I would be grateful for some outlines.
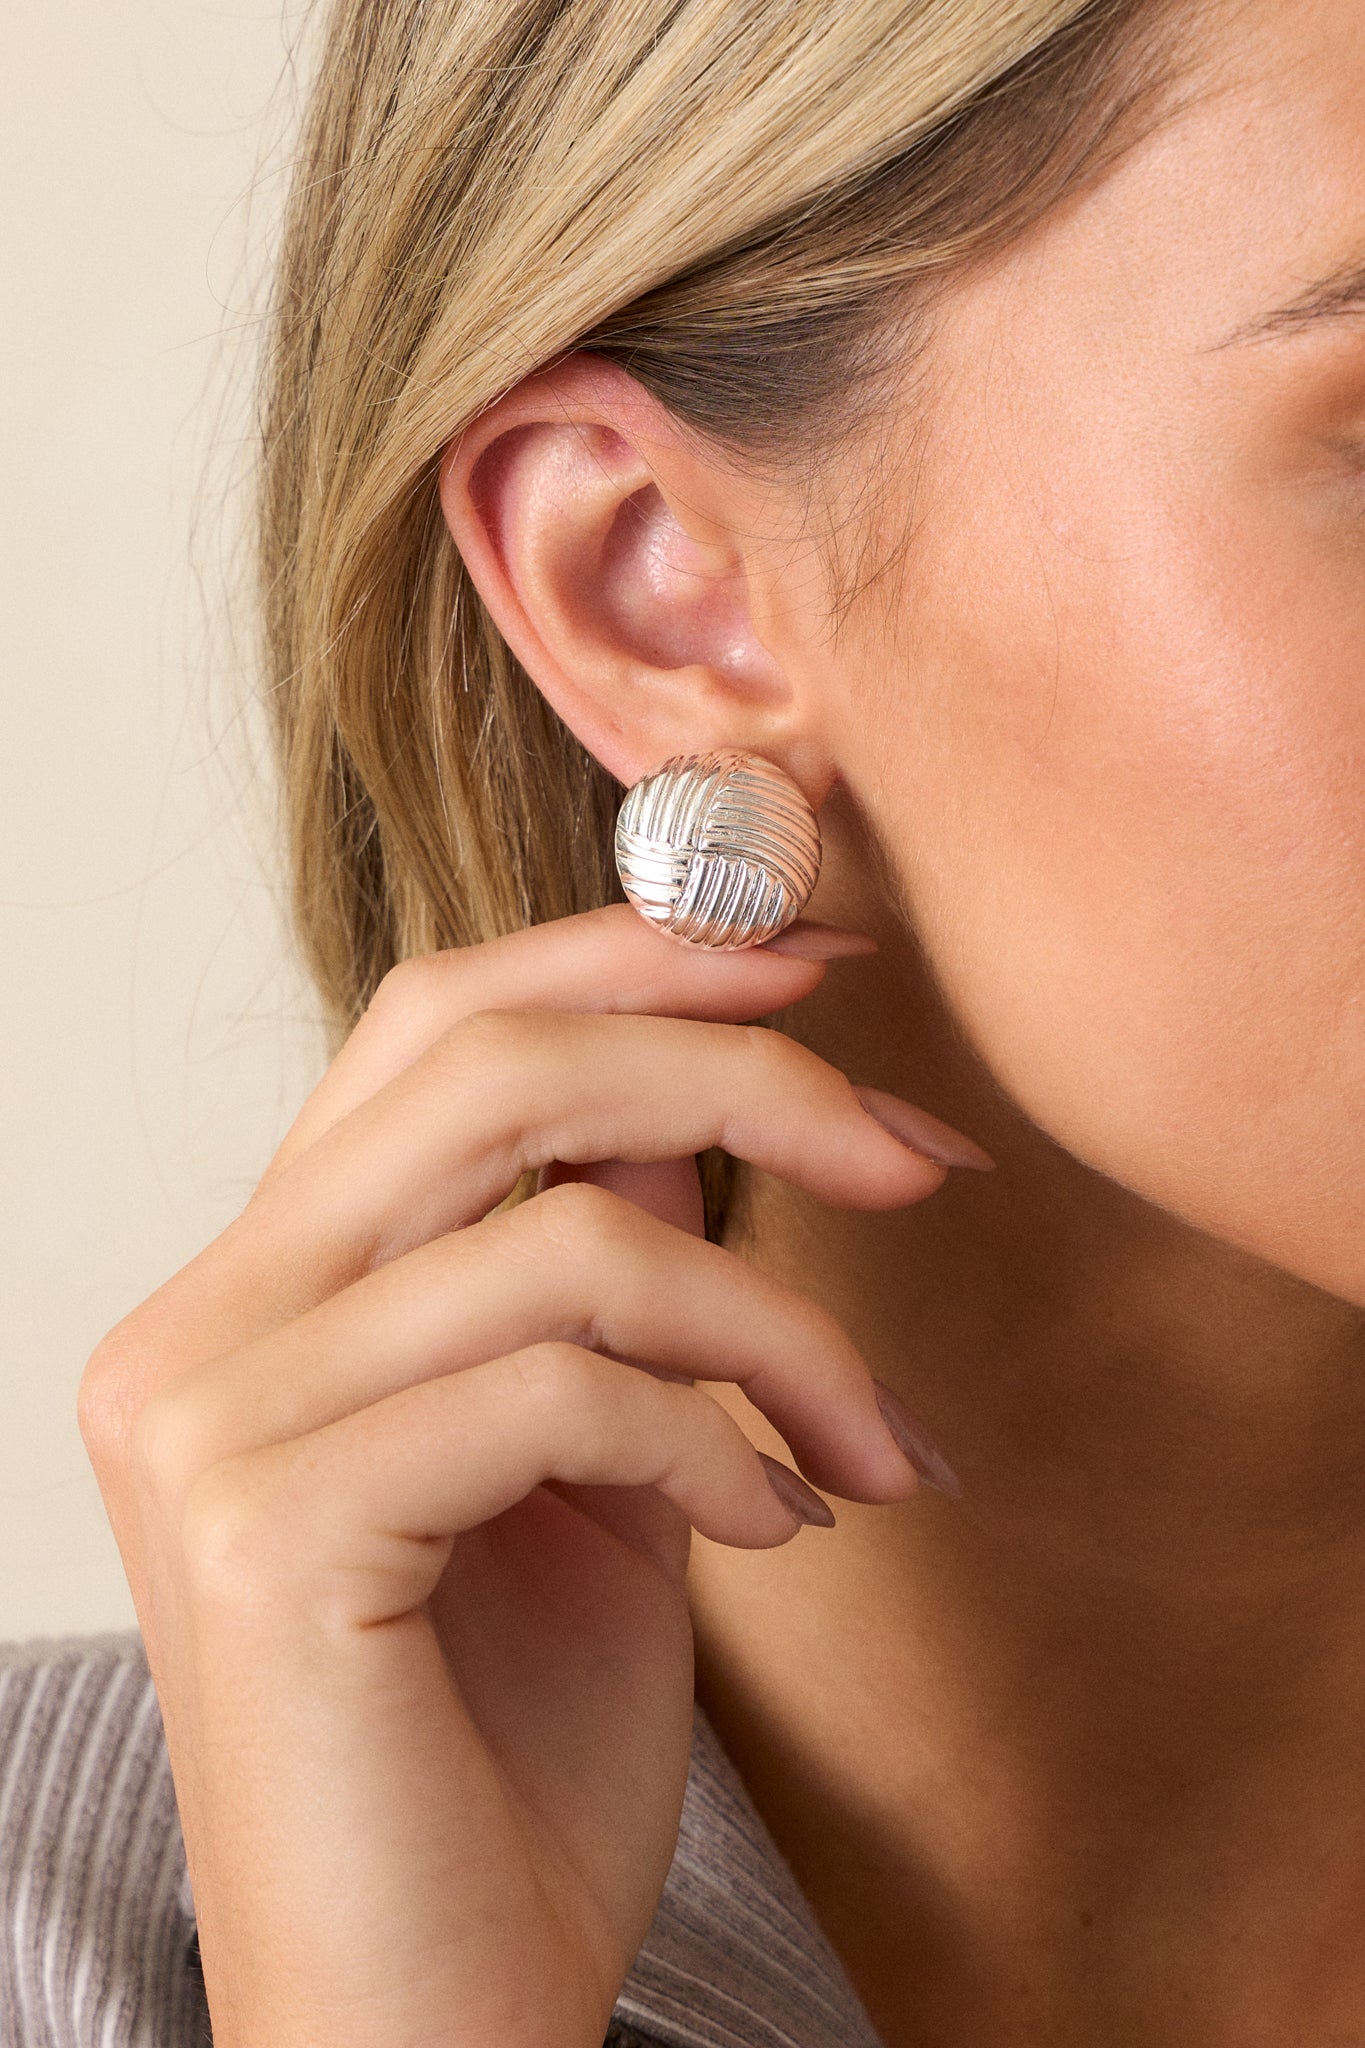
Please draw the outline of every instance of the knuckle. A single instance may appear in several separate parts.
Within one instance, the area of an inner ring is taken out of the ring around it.
[[[448,1040],[467,1056],[483,1056],[491,1059],[525,1054],[539,1048],[553,1027],[549,1013],[526,1009],[487,1007],[471,1011],[447,1034]]]
[[[236,1605],[255,1602],[265,1593],[282,1557],[294,1553],[296,1546],[281,1539],[280,1517],[249,1457],[235,1457],[206,1468],[190,1485],[179,1516],[181,1559],[190,1584],[201,1595]]]
[[[541,1211],[537,1221],[553,1241],[578,1258],[592,1255],[595,1251],[616,1249],[634,1237],[633,1222],[644,1212],[596,1183],[584,1181],[565,1181],[544,1190],[532,1207]]]
[[[432,1046],[432,1057],[444,1071],[463,1084],[476,1085],[482,1095],[499,1098],[511,1092],[524,1093],[524,1067],[534,1056],[546,1037],[546,1023],[543,1013],[492,1008],[473,1010],[443,1032]]]
[[[565,1041],[566,1019],[545,1010],[489,1010],[471,1011],[434,1040],[430,1057],[444,1078],[520,1124],[527,1118],[538,1093],[538,1077]]]
[[[808,1047],[777,1029],[759,1024],[743,1026],[748,1060],[757,1071],[758,1085],[778,1089],[798,1089],[806,1101],[824,1108],[850,1106],[862,1113],[852,1083],[845,1074]]]
[[[746,1064],[756,1068],[761,1081],[775,1080],[789,1073],[793,1063],[792,1054],[800,1050],[791,1039],[780,1032],[760,1024],[748,1024],[740,1027]]]
[[[381,1050],[387,1060],[405,1064],[420,1056],[449,1024],[452,1008],[457,1005],[464,965],[458,953],[450,951],[409,956],[389,968],[378,984],[353,1035],[354,1040]]]
[[[144,1404],[152,1374],[149,1347],[136,1317],[127,1317],[104,1335],[88,1358],[79,1381],[76,1406],[77,1423],[85,1448],[97,1470],[115,1465],[126,1452],[138,1414]]]
[[[139,1489],[159,1499],[180,1496],[206,1462],[200,1447],[200,1434],[192,1401],[173,1383],[156,1391],[141,1407],[131,1425],[129,1436],[129,1462],[134,1481]]]
[[[126,1386],[118,1369],[100,1346],[85,1364],[78,1387],[76,1409],[78,1429],[88,1454],[97,1467],[110,1462],[124,1433],[129,1407]]]
[[[844,1325],[830,1309],[798,1292],[792,1292],[792,1312],[798,1327],[812,1348],[819,1351],[831,1367],[852,1377],[865,1377],[868,1369],[860,1351]]]
[[[578,1346],[564,1340],[546,1340],[520,1351],[515,1362],[524,1393],[533,1404],[558,1412],[579,1409],[591,1396],[599,1380],[599,1369],[605,1362]]]
[[[389,968],[378,983],[367,1007],[367,1014],[380,1023],[406,1022],[427,1013],[445,979],[438,964],[440,955],[422,954],[403,959]]]

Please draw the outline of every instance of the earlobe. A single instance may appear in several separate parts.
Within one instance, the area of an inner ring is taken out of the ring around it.
[[[519,386],[471,425],[446,453],[439,478],[443,513],[469,574],[512,651],[563,719],[618,780],[631,783],[669,756],[737,746],[791,767],[803,748],[803,704],[756,630],[751,599],[754,575],[767,573],[754,545],[736,541],[735,481],[705,457],[632,378],[594,358],[577,358]]]

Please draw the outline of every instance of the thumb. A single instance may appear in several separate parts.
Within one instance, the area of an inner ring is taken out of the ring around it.
[[[704,1204],[695,1156],[654,1162],[611,1160],[573,1164],[553,1160],[539,1170],[537,1192],[568,1181],[588,1181],[629,1200],[664,1221],[700,1237],[705,1235]]]

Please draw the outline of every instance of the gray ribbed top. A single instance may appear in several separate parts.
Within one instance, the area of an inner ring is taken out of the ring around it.
[[[0,1645],[0,2035],[5,2048],[205,2048],[212,2035],[197,1958],[192,1898],[158,1707],[139,1635],[130,1633]],[[875,2035],[835,1956],[700,1707],[677,1849],[657,1915],[618,2000],[606,2048],[879,2048]]]

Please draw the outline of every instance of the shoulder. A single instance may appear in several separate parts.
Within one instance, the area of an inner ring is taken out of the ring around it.
[[[186,2048],[211,2038],[192,1946],[194,1926],[180,1829],[158,1707],[140,1636],[127,1633],[0,1644],[0,2040],[41,2048]]]

